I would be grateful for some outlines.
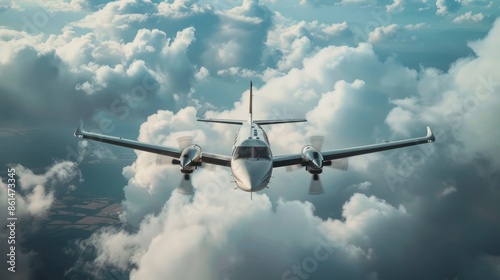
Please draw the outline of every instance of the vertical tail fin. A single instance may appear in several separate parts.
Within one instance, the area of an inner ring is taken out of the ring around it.
[[[253,94],[252,90],[253,86],[252,85],[252,81],[250,81],[250,95],[249,99],[250,97],[249,108],[249,123],[251,124],[253,120],[252,117],[252,107],[253,99],[252,101]]]
[[[250,80],[250,85],[249,108],[249,115],[247,120],[251,130],[252,130],[251,124],[256,123],[254,124],[263,125],[278,124],[287,123],[304,122],[307,120],[302,118],[300,119],[292,119],[270,120],[259,120],[253,121],[253,84]],[[207,122],[219,123],[232,124],[242,125],[246,122],[243,120],[217,119],[210,118],[208,119],[198,119],[198,121]],[[252,133],[249,134],[252,135]]]

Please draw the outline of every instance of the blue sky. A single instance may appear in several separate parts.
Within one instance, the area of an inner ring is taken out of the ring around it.
[[[71,268],[99,277],[112,269],[132,279],[493,279],[500,277],[499,177],[500,167],[498,116],[500,78],[498,49],[500,38],[499,2],[484,0],[413,0],[179,1],[101,1],[95,0],[0,2],[0,159],[4,170],[13,165],[19,172],[19,215],[28,223],[44,217],[57,198],[69,193],[82,197],[101,189],[123,198],[122,227],[104,228],[78,243],[92,258],[78,261]],[[254,108],[257,119],[307,117],[306,124],[277,125],[267,128],[274,154],[298,153],[312,135],[325,135],[324,150],[422,136],[427,125],[432,127],[439,141],[431,145],[351,158],[348,172],[325,170],[321,176],[326,193],[318,197],[306,194],[311,175],[303,171],[289,173],[276,168],[270,189],[254,195],[252,202],[248,194],[235,190],[228,170],[219,167],[215,173],[199,169],[192,178],[198,193],[191,199],[174,192],[181,177],[176,167],[155,165],[157,156],[75,139],[72,134],[81,119],[89,130],[174,147],[179,136],[191,135],[204,151],[229,154],[236,127],[198,123],[196,117],[247,118],[249,80],[254,80]],[[1,172],[0,207],[6,207],[6,172]],[[25,258],[32,268],[42,253],[35,251]],[[35,275],[51,267],[37,267],[20,275]],[[19,234],[29,236],[30,227]],[[99,181],[91,170],[99,170]]]

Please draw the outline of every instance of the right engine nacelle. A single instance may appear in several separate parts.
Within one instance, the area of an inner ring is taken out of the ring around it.
[[[301,153],[303,159],[306,167],[306,169],[309,173],[314,174],[318,174],[322,173],[323,163],[323,157],[321,153],[318,149],[311,145],[307,145],[302,148]]]
[[[184,148],[181,154],[179,162],[180,166],[180,171],[183,173],[188,174],[193,172],[200,164],[202,153],[201,147],[198,145],[194,144],[188,146]]]

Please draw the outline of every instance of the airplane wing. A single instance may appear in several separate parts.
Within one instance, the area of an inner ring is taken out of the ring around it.
[[[197,119],[197,121],[204,122],[220,123],[229,124],[241,125],[246,121],[240,120],[224,119],[220,119],[210,118],[208,119]]]
[[[253,122],[259,125],[265,125],[276,124],[291,123],[302,122],[306,122],[307,120],[302,118],[300,119],[289,119],[271,120],[256,120]]]
[[[382,151],[416,145],[427,143],[434,142],[436,138],[429,127],[427,127],[427,134],[425,137],[421,137],[403,140],[370,145],[334,150],[322,152],[321,153],[325,161],[332,160],[349,157]],[[278,156],[273,158],[273,167],[279,167],[300,164],[302,163],[302,154],[295,154],[293,155]]]
[[[287,123],[306,122],[307,120],[302,118],[300,119],[289,119],[269,120],[254,120],[254,123],[261,125],[280,124]],[[247,121],[240,120],[224,119],[218,119],[210,118],[208,119],[197,119],[197,121],[204,122],[220,123],[229,124],[241,125]]]
[[[120,146],[157,154],[171,157],[175,158],[179,158],[182,152],[181,148],[172,147],[155,145],[127,139],[122,139],[124,138],[105,135],[89,132],[83,131],[83,124],[80,124],[76,130],[74,134],[77,137],[97,141]],[[210,164],[218,165],[223,166],[231,166],[231,157],[229,156],[220,155],[202,152],[202,162]]]

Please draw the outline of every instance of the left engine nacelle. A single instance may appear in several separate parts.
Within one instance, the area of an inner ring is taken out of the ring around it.
[[[180,170],[182,173],[186,173],[188,174],[193,172],[197,167],[201,165],[202,150],[200,146],[195,144],[193,144],[184,148],[182,152],[179,160]]]
[[[323,157],[321,153],[318,149],[311,145],[307,145],[302,148],[301,153],[303,159],[306,167],[306,170],[312,174],[318,174],[322,173],[323,161]]]

